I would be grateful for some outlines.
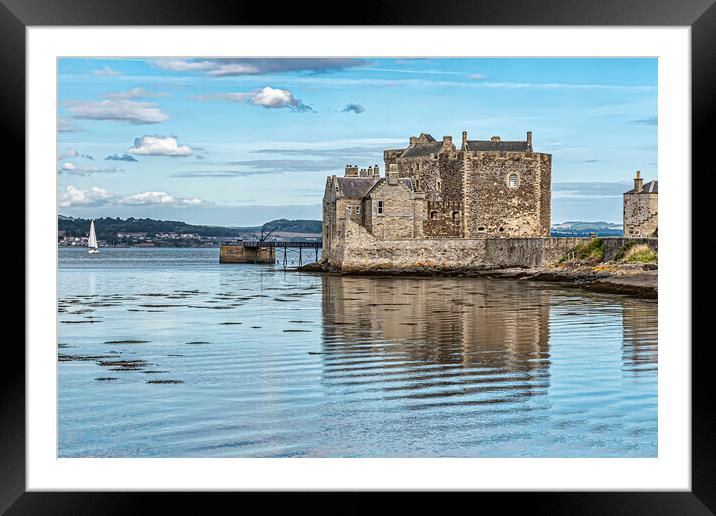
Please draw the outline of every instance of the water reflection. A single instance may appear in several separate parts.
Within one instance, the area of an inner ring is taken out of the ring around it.
[[[500,282],[499,288],[493,288],[494,282],[486,279],[466,280],[459,278],[378,278],[329,276],[322,279],[324,378],[330,384],[360,383],[377,385],[386,392],[409,399],[426,399],[451,398],[450,403],[478,404],[511,401],[541,393],[549,386],[549,338],[550,290],[531,289],[519,282]]]
[[[658,355],[658,312],[656,308],[656,303],[624,299],[623,304],[622,318],[623,338],[623,368],[624,372],[638,375],[657,371]]]

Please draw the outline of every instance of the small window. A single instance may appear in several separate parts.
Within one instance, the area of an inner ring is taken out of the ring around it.
[[[361,212],[361,206],[356,206],[355,208],[355,212],[358,216]]]
[[[510,174],[508,178],[508,187],[512,188],[516,188],[518,185],[518,178],[517,174]]]
[[[347,211],[349,215],[352,214],[353,208],[350,206],[348,206],[347,209]]]
[[[383,214],[384,212],[384,201],[378,201],[377,209],[377,213],[379,214]]]
[[[458,211],[453,211],[452,214],[452,218],[453,220],[457,220],[458,219],[460,214],[459,213]]]
[[[439,219],[438,218],[438,212],[436,211],[431,211],[430,214],[430,219],[435,220]]]

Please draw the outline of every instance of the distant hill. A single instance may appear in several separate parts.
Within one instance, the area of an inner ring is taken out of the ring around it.
[[[94,220],[98,240],[114,240],[118,232],[136,232],[147,233],[150,237],[157,233],[192,233],[207,237],[225,237],[240,238],[250,233],[260,232],[263,226],[243,227],[233,227],[194,225],[179,221],[168,221],[145,218],[129,218],[125,219],[107,217]],[[309,220],[297,220],[279,219],[263,224],[264,231],[268,231],[275,228],[277,232],[313,233],[321,233],[322,227],[321,221]],[[89,229],[90,219],[77,218],[58,215],[58,229],[71,236],[87,236]]]
[[[584,221],[569,221],[551,225],[551,236],[588,236],[595,233],[598,236],[623,236],[623,228],[622,224],[599,221],[594,222]]]
[[[307,233],[322,233],[322,222],[318,220],[296,220],[278,219],[265,223],[263,226],[264,230],[270,230],[276,227],[276,231],[284,232]]]

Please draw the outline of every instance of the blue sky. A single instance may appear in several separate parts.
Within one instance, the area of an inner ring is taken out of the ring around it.
[[[327,175],[340,173],[347,162],[364,167],[378,163],[383,170],[382,149],[406,147],[410,136],[425,132],[438,138],[451,134],[457,143],[464,129],[471,139],[524,139],[527,131],[533,131],[535,151],[553,154],[552,222],[598,220],[621,223],[621,197],[637,168],[647,180],[657,177],[657,59],[609,59],[473,59],[439,58],[225,59],[198,58],[116,59],[62,58],[58,64],[58,195],[61,214],[81,217],[128,216],[180,220],[196,224],[257,225],[274,218],[321,218],[320,204]]]

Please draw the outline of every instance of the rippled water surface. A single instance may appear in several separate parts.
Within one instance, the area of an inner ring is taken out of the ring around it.
[[[654,457],[657,453],[657,302],[588,293],[528,281],[469,278],[342,277],[301,274],[263,265],[218,264],[218,249],[102,249],[100,255],[88,255],[84,249],[59,249],[59,457],[422,457],[445,456],[480,457]]]

